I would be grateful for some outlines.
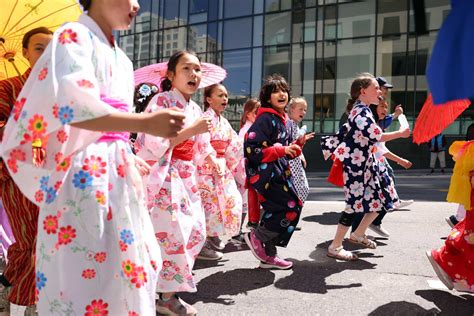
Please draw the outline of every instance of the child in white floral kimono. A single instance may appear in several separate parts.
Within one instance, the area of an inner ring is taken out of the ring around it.
[[[186,303],[176,295],[176,292],[196,292],[196,286],[192,273],[195,258],[200,252],[204,244],[206,236],[205,217],[196,180],[196,166],[201,164],[206,160],[218,175],[222,173],[216,160],[214,150],[210,143],[209,132],[211,125],[210,119],[203,116],[200,108],[190,97],[198,89],[202,74],[200,61],[195,55],[186,51],[179,51],[170,58],[167,65],[167,77],[160,83],[162,91],[151,100],[145,112],[153,112],[163,109],[174,108],[183,111],[186,116],[184,129],[174,138],[168,140],[143,134],[138,135],[135,145],[136,153],[153,166],[147,181],[147,198],[156,237],[160,246],[163,260],[163,268],[159,275],[157,290],[160,294],[157,304],[157,312],[164,314],[193,315],[197,313],[193,306]]]
[[[242,214],[242,197],[237,187],[237,180],[244,188],[246,178],[243,157],[243,143],[226,118],[222,114],[228,105],[228,97],[226,88],[221,84],[215,84],[205,88],[204,95],[205,116],[211,119],[212,127],[210,131],[210,143],[216,152],[218,161],[224,171],[223,176],[217,176],[206,161],[197,168],[198,175],[197,179],[206,218],[207,241],[197,259],[210,260],[219,260],[224,255],[218,250],[223,250],[225,246],[224,240],[236,235],[240,230]]]
[[[147,209],[139,171],[146,173],[149,166],[140,159],[132,155],[128,142],[128,131],[148,133],[165,137],[175,136],[182,126],[184,117],[180,112],[168,111],[143,115],[127,113],[131,109],[134,85],[132,63],[113,41],[112,30],[126,30],[139,7],[135,0],[97,1],[82,2],[91,15],[82,15],[78,22],[65,24],[56,31],[50,44],[36,64],[15,105],[13,118],[7,124],[3,139],[3,159],[8,162],[10,173],[24,194],[40,207],[36,255],[36,283],[39,299],[37,307],[39,315],[87,315],[95,313],[103,315],[154,315],[156,282],[161,263],[159,249]],[[42,146],[44,155],[37,167],[33,162],[32,147]],[[99,22],[92,17],[103,17]]]

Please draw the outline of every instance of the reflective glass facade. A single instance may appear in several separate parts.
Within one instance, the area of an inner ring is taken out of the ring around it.
[[[427,96],[426,67],[437,32],[450,9],[449,0],[425,0],[428,35],[414,36],[414,19],[411,0],[367,0],[363,1],[335,0],[140,0],[141,10],[131,30],[120,34],[120,45],[133,61],[136,68],[157,62],[165,61],[177,50],[187,48],[196,51],[202,60],[222,65],[229,73],[224,83],[230,93],[231,105],[226,115],[235,124],[240,117],[241,106],[248,97],[257,95],[264,76],[274,73],[279,73],[285,76],[291,85],[293,95],[303,95],[308,101],[308,112],[304,125],[318,133],[331,133],[337,130],[339,119],[344,110],[351,80],[357,73],[367,72],[386,77],[394,86],[390,93],[390,105],[402,104],[412,125]],[[470,123],[469,112],[462,117],[447,129],[445,134],[462,135]]]

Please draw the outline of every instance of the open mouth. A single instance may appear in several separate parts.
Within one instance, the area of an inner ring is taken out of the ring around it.
[[[301,115],[298,117],[302,120],[304,117],[305,116]]]
[[[226,102],[225,102],[221,104],[224,108],[225,107],[229,104]]]
[[[282,103],[286,102],[286,99],[284,98],[276,100],[280,103]]]
[[[197,82],[195,81],[189,81],[187,84],[192,87],[195,88],[197,84]]]

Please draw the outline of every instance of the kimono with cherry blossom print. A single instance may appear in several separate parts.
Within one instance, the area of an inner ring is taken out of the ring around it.
[[[217,236],[229,238],[238,234],[240,229],[242,214],[242,196],[237,187],[237,181],[244,187],[246,178],[243,157],[243,143],[226,118],[218,114],[210,108],[203,114],[212,119],[212,128],[210,132],[210,138],[211,144],[216,151],[218,163],[223,167],[225,171],[224,175],[220,177],[215,174],[209,165],[205,160],[197,169],[197,175],[198,187],[201,195],[202,203],[206,217],[206,228],[207,236],[212,237]]]
[[[349,213],[358,212],[376,212],[390,209],[399,204],[399,199],[395,189],[393,180],[389,175],[388,170],[384,162],[376,158],[375,153],[376,149],[375,145],[381,138],[382,134],[382,130],[375,121],[371,111],[367,106],[359,101],[357,101],[349,115],[348,121],[339,131],[336,135],[321,137],[321,145],[325,159],[333,158],[342,161],[343,167],[344,192],[346,205],[345,212]]]
[[[201,165],[207,156],[216,153],[210,144],[209,132],[195,136],[171,149],[169,139],[142,134],[138,134],[135,146],[138,155],[148,162],[152,167],[150,174],[146,179],[147,187],[147,203],[150,210],[156,238],[160,246],[163,263],[163,267],[159,275],[157,291],[162,293],[171,292],[196,292],[195,282],[191,272],[195,261],[204,244],[206,236],[206,223],[196,178],[196,166]],[[185,128],[189,126],[202,116],[202,111],[194,101],[187,102],[181,93],[177,89],[157,94],[150,102],[145,112],[154,112],[162,109],[174,107],[184,110],[186,116],[185,123]],[[176,157],[177,148],[183,148],[184,142],[190,146],[182,151],[182,155],[187,155],[186,159]]]
[[[102,117],[116,111],[128,111],[132,104],[134,84],[131,62],[119,48],[111,44],[96,23],[85,14],[77,22],[65,24],[55,32],[52,41],[36,64],[18,99],[4,134],[2,155],[13,178],[25,195],[40,207],[36,254],[36,284],[39,301],[37,305],[39,315],[155,315],[155,287],[162,261],[145,201],[145,192],[127,140],[127,133],[105,133],[89,131],[73,127],[71,123]],[[33,165],[32,142],[41,143],[46,155],[41,168]]]

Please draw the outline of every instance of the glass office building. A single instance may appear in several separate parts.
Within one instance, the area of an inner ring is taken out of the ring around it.
[[[418,36],[414,35],[414,17],[411,0],[193,0],[140,0],[141,9],[131,30],[120,33],[120,45],[134,63],[135,68],[167,60],[175,51],[186,48],[197,52],[202,61],[219,64],[227,70],[228,76],[224,83],[230,93],[230,105],[226,115],[236,128],[242,106],[247,98],[258,95],[262,80],[268,74],[279,73],[286,77],[291,86],[292,94],[304,96],[308,102],[308,112],[304,122],[308,129],[320,134],[331,133],[336,131],[347,100],[351,80],[357,73],[368,72],[384,77],[394,86],[389,95],[391,105],[402,104],[412,125],[427,96],[426,66],[439,28],[450,10],[449,0],[425,0],[428,35]],[[445,131],[448,135],[459,136],[464,134],[473,113],[466,113]]]

